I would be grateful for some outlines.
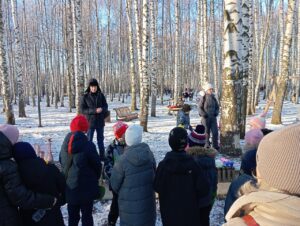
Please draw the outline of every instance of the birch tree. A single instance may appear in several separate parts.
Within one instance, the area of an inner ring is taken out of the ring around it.
[[[279,75],[277,81],[277,88],[278,86],[277,92],[271,123],[274,124],[280,124],[282,123],[281,118],[283,103],[286,92],[288,80],[289,72],[290,54],[290,50],[292,39],[292,34],[294,21],[295,17],[296,7],[296,0],[289,0],[288,5],[288,9],[285,23],[286,25],[284,36],[283,44],[283,48],[281,48],[280,58]]]
[[[14,125],[15,124],[15,120],[12,106],[10,93],[9,80],[8,70],[7,68],[6,55],[4,41],[4,34],[3,15],[2,16],[3,9],[2,4],[3,0],[0,0],[0,72],[2,84],[2,91],[4,102],[4,107],[6,118],[6,123]]]
[[[174,77],[174,102],[175,106],[179,101],[180,91],[181,84],[180,83],[180,40],[180,7],[179,0],[175,0],[174,3],[175,1],[175,58]]]
[[[73,29],[74,51],[74,70],[75,74],[76,94],[76,113],[79,114],[80,112],[80,99],[83,94],[84,90],[84,77],[83,72],[84,72],[83,51],[82,35],[81,22],[81,0],[71,0],[72,7],[73,23]]]
[[[147,32],[149,24],[149,11],[148,0],[144,0],[143,2],[142,19],[142,56],[141,54],[142,60],[142,72],[141,77],[142,75],[141,93],[142,101],[141,99],[142,106],[141,104],[140,120],[140,124],[143,128],[144,131],[147,132],[148,119],[149,99],[149,85],[148,64],[148,52],[149,42]]]
[[[240,24],[240,5],[238,0],[224,0],[224,36],[223,40],[224,56],[224,61],[222,79],[221,114],[221,129],[220,134],[221,148],[221,152],[231,155],[239,155],[241,151],[240,142],[240,132],[238,123],[239,119],[238,109],[237,105],[240,104],[241,96],[240,88],[242,82],[241,77],[242,75],[240,59],[241,40],[239,38]]]
[[[23,83],[24,79],[23,77],[22,60],[22,50],[20,36],[19,26],[17,14],[17,1],[15,0],[11,0],[12,20],[13,18],[14,33],[16,50],[15,57],[15,62],[17,78],[18,96],[19,116],[20,117],[26,117],[25,108],[25,103],[24,96],[25,98],[24,91]]]

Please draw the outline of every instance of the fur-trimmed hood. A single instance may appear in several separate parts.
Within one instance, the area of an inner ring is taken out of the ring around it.
[[[199,146],[192,146],[194,147],[190,147],[186,150],[188,154],[192,155],[193,156],[205,156],[212,157],[214,158],[218,153],[218,151],[216,149],[212,148],[207,148]]]

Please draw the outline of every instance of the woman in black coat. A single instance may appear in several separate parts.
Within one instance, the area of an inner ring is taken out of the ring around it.
[[[33,221],[32,216],[36,210],[34,209],[24,210],[26,209],[20,209],[20,214],[24,225],[29,226],[63,226],[64,224],[62,214],[60,210],[60,206],[64,204],[65,180],[63,175],[54,164],[48,164],[42,159],[37,156],[33,148],[29,143],[25,142],[19,142],[14,145],[13,155],[18,164],[20,173],[22,180],[27,187],[35,192],[39,192],[55,196],[56,197],[60,197],[59,200],[53,208],[47,211],[40,221],[36,222]]]
[[[51,208],[56,201],[56,199],[52,196],[44,194],[34,193],[28,190],[22,183],[21,179],[19,175],[18,168],[16,162],[12,158],[12,152],[13,144],[17,141],[18,137],[18,131],[16,127],[9,125],[1,125],[0,128],[0,226],[22,226],[22,225],[17,208],[18,207],[30,209],[35,208]]]

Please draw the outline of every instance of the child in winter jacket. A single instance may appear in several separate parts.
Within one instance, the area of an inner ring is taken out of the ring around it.
[[[184,151],[187,145],[188,139],[186,130],[180,127],[176,127],[170,131],[169,138],[169,144],[172,149],[159,164],[155,175],[154,188],[159,195],[160,210],[163,224],[165,226],[198,226],[203,224],[205,220],[200,216],[201,210],[200,206],[201,204],[201,200],[209,195],[209,185],[204,172],[191,156]]]
[[[61,197],[57,200],[59,200],[53,208],[46,210],[45,214],[39,221],[35,222],[33,219],[33,215],[38,210],[34,209],[25,209],[21,208],[20,213],[22,220],[23,224],[27,226],[63,226],[64,224],[62,214],[60,210],[60,206],[64,204],[65,183],[65,179],[58,169],[54,164],[48,164],[42,159],[37,156],[34,149],[29,143],[25,142],[19,142],[14,145],[13,156],[18,164],[20,174],[22,180],[26,186],[28,188],[36,192],[39,192],[51,195],[57,197]]]
[[[190,118],[189,114],[191,110],[191,109],[190,105],[186,104],[185,103],[182,107],[182,109],[178,111],[177,118],[177,125],[175,126],[179,127],[183,127],[182,128],[191,130],[192,129],[190,123]]]
[[[27,189],[22,182],[19,173],[17,164],[12,158],[12,154],[13,146],[17,141],[19,136],[19,132],[16,126],[9,125],[0,125],[0,226],[22,226],[18,211],[18,207],[23,208],[29,209],[36,208],[50,208],[56,203],[56,199],[52,196],[45,194],[35,193]]]
[[[99,191],[98,181],[100,177],[102,165],[101,164],[100,157],[97,152],[94,143],[88,140],[87,136],[85,134],[89,127],[87,119],[82,115],[77,115],[72,121],[70,125],[71,132],[66,136],[62,145],[60,153],[60,160],[66,180],[66,199],[68,206],[69,226],[77,226],[80,219],[80,211],[81,213],[81,218],[82,226],[93,226],[93,221],[92,211],[93,207],[93,200],[98,199]]]
[[[154,156],[147,144],[141,143],[143,130],[141,126],[137,125],[130,125],[125,133],[125,139],[127,146],[124,153],[116,163],[113,168],[110,181],[113,191],[118,194],[118,199],[120,219],[120,225],[125,226],[154,226],[156,218],[156,209],[155,196],[153,188],[153,183],[156,166]]]
[[[190,137],[189,139],[189,148],[187,149],[187,153],[192,156],[193,156],[194,160],[200,165],[209,184],[209,193],[208,195],[203,197],[200,201],[200,205],[201,209],[199,213],[201,217],[202,221],[202,226],[209,226],[210,224],[210,218],[209,220],[210,212],[211,210],[215,199],[217,191],[217,185],[218,181],[217,174],[217,169],[215,163],[215,157],[217,153],[216,149],[210,148],[205,148],[203,144],[203,146],[199,145],[200,141],[195,141],[198,139],[194,138],[194,142],[190,142]],[[204,139],[204,143],[205,145],[205,141]]]
[[[104,164],[104,171],[107,178],[110,179],[112,170],[114,165],[119,159],[124,152],[125,146],[126,146],[125,141],[125,133],[128,127],[128,125],[121,121],[119,121],[113,126],[115,138],[112,143],[108,146],[106,150],[106,154]],[[110,190],[112,190],[112,192],[113,196],[108,217],[108,224],[109,226],[113,226],[115,225],[119,215],[118,200],[118,195],[111,189],[110,185]]]

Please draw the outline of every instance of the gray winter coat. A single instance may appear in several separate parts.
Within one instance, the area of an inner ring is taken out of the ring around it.
[[[155,196],[153,188],[153,184],[155,173],[155,167],[156,165],[154,157],[148,145],[144,143],[142,143],[132,146],[126,147],[125,152],[115,164],[113,168],[110,180],[112,189],[118,194],[118,199],[120,219],[120,226],[154,226],[156,218],[156,211]]]
[[[219,112],[219,105],[214,95],[213,94],[209,95],[210,94],[205,94],[201,100],[200,101],[198,107],[199,115],[205,118],[210,117],[214,117],[218,116]]]

